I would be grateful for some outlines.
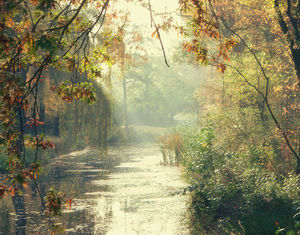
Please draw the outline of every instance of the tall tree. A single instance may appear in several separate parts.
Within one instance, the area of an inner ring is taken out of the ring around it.
[[[184,44],[184,48],[191,52],[195,53],[197,60],[203,63],[210,63],[216,66],[223,74],[228,67],[237,73],[249,87],[255,91],[263,103],[263,106],[258,106],[262,111],[265,106],[269,116],[283,138],[286,145],[297,163],[296,171],[300,173],[299,138],[299,131],[297,126],[291,135],[291,130],[284,125],[284,121],[279,119],[280,113],[284,111],[277,112],[274,104],[271,99],[271,85],[275,83],[282,86],[289,80],[289,86],[294,88],[293,96],[299,91],[293,87],[296,81],[299,85],[297,54],[299,49],[298,45],[299,21],[298,2],[289,1],[280,5],[278,1],[269,1],[259,2],[263,9],[256,8],[258,1],[253,0],[245,1],[241,1],[181,0],[181,7],[182,11],[187,17],[187,27],[183,32],[188,36],[188,40]],[[243,53],[247,53],[251,59],[247,62],[254,64],[255,74],[260,80],[254,80],[254,76],[248,73],[245,66],[250,66],[239,62],[238,55],[235,61],[230,62],[230,49],[235,46],[233,52],[238,54]],[[265,61],[270,54],[277,57],[270,57],[270,60],[278,59],[275,67]],[[289,74],[284,67],[291,68],[295,71]],[[292,112],[297,113],[299,109],[290,107]],[[293,66],[288,65],[292,58]],[[280,76],[285,76],[286,80],[282,80]],[[293,99],[297,108],[297,99]],[[283,16],[282,9],[287,9]],[[286,75],[277,76],[281,73]],[[287,35],[285,40],[283,35]],[[279,72],[274,73],[275,69]],[[212,44],[211,40],[215,40]]]
[[[118,32],[113,33],[110,29],[103,30],[103,24],[108,11],[109,0],[69,0],[0,0],[0,122],[0,139],[1,149],[5,148],[9,166],[7,176],[0,179],[0,197],[10,194],[14,195],[31,181],[37,186],[36,179],[40,172],[40,157],[39,150],[55,147],[39,130],[44,125],[45,111],[42,101],[38,98],[41,91],[39,84],[54,78],[48,76],[49,70],[64,71],[70,75],[70,81],[57,77],[57,83],[50,88],[64,101],[69,103],[75,100],[81,100],[92,104],[96,99],[96,93],[104,94],[96,91],[89,79],[102,77],[102,64],[110,64],[111,59],[108,53],[108,48],[113,46],[111,42],[119,38]],[[63,200],[57,192],[51,191],[46,196],[48,203],[46,203],[48,214],[58,214],[62,209],[57,210],[52,206],[59,200]],[[32,160],[25,150],[29,147],[35,147],[35,155]],[[79,117],[75,116],[74,122],[76,139],[79,131]],[[33,135],[25,135],[24,128],[31,128]],[[106,104],[104,110],[110,112]],[[33,117],[29,121],[25,118],[29,116]],[[44,201],[44,195],[40,195],[42,201]],[[79,107],[75,104],[75,110]]]

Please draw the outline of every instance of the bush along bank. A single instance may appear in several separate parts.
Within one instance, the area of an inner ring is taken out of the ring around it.
[[[189,185],[182,193],[190,193],[190,205],[188,211],[191,234],[260,234],[264,235],[269,234],[289,234],[290,231],[295,231],[295,215],[299,207],[300,197],[300,176],[291,172],[285,175],[280,174],[269,169],[262,160],[260,151],[246,151],[243,153],[228,152],[218,145],[212,129],[208,128],[194,129],[182,128],[184,129],[174,131],[174,135],[178,138],[178,131],[183,139],[183,145],[180,149],[180,164],[184,166],[185,170],[185,175]],[[164,157],[167,147],[169,155],[173,151],[175,157],[177,149],[172,144],[168,146],[162,142],[163,155]],[[172,133],[168,133],[168,138],[172,137]]]

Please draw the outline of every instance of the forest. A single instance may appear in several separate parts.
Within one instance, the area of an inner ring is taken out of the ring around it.
[[[212,235],[217,234],[300,235],[300,0],[0,0],[0,234],[113,234]]]

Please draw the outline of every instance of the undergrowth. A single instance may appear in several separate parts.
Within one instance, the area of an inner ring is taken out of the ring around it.
[[[187,128],[181,128],[161,138],[161,147],[163,158],[165,164],[174,163],[183,165],[185,169],[185,175],[189,184],[182,192],[190,194],[190,205],[188,211],[191,234],[275,234],[277,229],[277,234],[285,234],[284,232],[294,228],[295,224],[294,216],[299,205],[300,200],[300,176],[293,173],[280,174],[269,169],[264,159],[263,153],[259,151],[245,151],[244,153],[228,152],[218,145],[212,129],[208,128],[193,129]],[[278,228],[286,228],[279,232]]]

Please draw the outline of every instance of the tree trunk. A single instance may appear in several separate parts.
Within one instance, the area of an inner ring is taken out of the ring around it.
[[[125,131],[126,139],[128,139],[129,135],[128,121],[127,104],[127,96],[126,79],[124,75],[123,78],[123,93],[124,109],[124,117]]]
[[[124,74],[125,58],[125,45],[123,41],[122,47],[121,70],[121,74],[123,82],[123,90],[124,114],[124,118],[125,132],[125,136],[127,142],[129,135],[128,121],[127,104],[127,93],[126,82],[126,78]]]

